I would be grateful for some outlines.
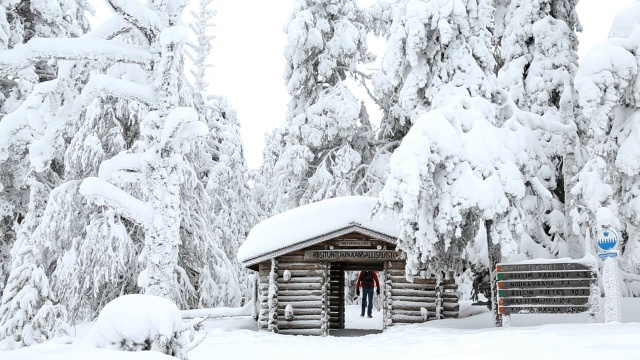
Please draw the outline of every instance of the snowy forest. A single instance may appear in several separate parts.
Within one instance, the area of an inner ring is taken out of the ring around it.
[[[71,325],[94,320],[106,304],[122,295],[144,293],[171,299],[180,309],[239,307],[253,301],[255,277],[237,261],[237,252],[252,227],[263,220],[299,206],[346,195],[364,195],[378,198],[372,213],[396,213],[401,231],[397,246],[407,253],[406,277],[439,276],[464,281],[488,274],[491,263],[532,259],[582,258],[595,252],[594,235],[603,228],[620,232],[619,274],[624,296],[640,297],[640,4],[632,4],[616,17],[607,38],[578,59],[578,34],[582,29],[576,10],[577,0],[379,0],[363,5],[357,0],[294,0],[285,26],[286,48],[272,49],[285,57],[284,81],[290,99],[281,125],[266,134],[262,165],[252,170],[247,164],[239,125],[261,119],[240,119],[225,94],[212,93],[208,75],[212,57],[230,56],[214,52],[216,0],[103,0],[115,14],[96,26],[88,20],[94,9],[91,0],[0,0],[0,337],[18,347],[34,345],[70,331]],[[385,39],[385,48],[375,51],[369,44],[372,38]]]

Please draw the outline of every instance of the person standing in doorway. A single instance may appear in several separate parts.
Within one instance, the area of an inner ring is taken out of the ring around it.
[[[375,272],[371,271],[361,271],[357,279],[356,286],[356,295],[359,296],[360,294],[360,286],[362,288],[361,317],[363,317],[365,313],[365,307],[367,310],[367,314],[370,319],[372,317],[373,299],[374,283],[375,283],[376,290],[378,296],[380,293],[380,286],[378,278]]]

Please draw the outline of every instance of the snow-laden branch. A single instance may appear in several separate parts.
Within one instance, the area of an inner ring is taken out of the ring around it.
[[[76,116],[81,112],[97,97],[102,97],[111,96],[125,100],[131,100],[143,103],[149,107],[153,106],[155,99],[155,91],[151,85],[143,85],[126,80],[119,79],[103,74],[94,74],[90,79],[73,105],[71,116]]]
[[[136,183],[141,181],[143,162],[143,154],[135,153],[120,153],[112,158],[104,161],[100,165],[98,177],[101,179],[109,182],[130,183]]]
[[[115,15],[85,35],[85,37],[103,39],[110,40],[121,34],[126,32],[132,29],[133,27],[129,22],[119,15]]]
[[[510,95],[506,91],[499,89],[499,93],[505,98],[505,102],[504,106],[508,108],[512,112],[513,116],[510,118],[514,119],[522,125],[527,126],[532,130],[536,130],[540,129],[546,131],[558,133],[568,133],[575,132],[577,129],[575,123],[564,124],[559,121],[554,121],[559,118],[558,112],[554,109],[550,109],[543,115],[539,115],[521,110],[515,103]]]
[[[55,92],[58,85],[58,79],[37,84],[27,99],[21,104],[19,108],[2,118],[0,122],[0,160],[6,160],[9,154],[7,150],[12,144],[22,142],[31,143],[33,135],[28,123],[30,119],[28,115],[31,110],[40,106],[43,102],[45,97],[51,93]]]
[[[153,223],[155,212],[151,205],[132,196],[121,189],[101,179],[94,177],[89,177],[83,181],[79,189],[80,193],[92,202],[101,205],[105,205],[111,208],[121,215],[141,225],[146,226]]]
[[[13,74],[38,62],[54,59],[65,60],[91,60],[105,62],[121,62],[138,64],[148,69],[153,60],[153,56],[145,46],[131,45],[116,41],[92,38],[35,38],[23,45],[17,46],[13,49],[0,52],[0,74]]]
[[[109,0],[108,2],[116,13],[121,15],[126,20],[141,31],[146,36],[148,40],[154,39],[164,27],[160,15],[154,10],[136,0]]]

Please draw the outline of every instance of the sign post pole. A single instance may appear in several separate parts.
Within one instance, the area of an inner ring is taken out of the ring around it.
[[[618,279],[618,266],[617,259],[618,251],[614,249],[619,241],[619,236],[615,231],[608,229],[604,229],[597,234],[596,241],[599,248],[604,250],[597,255],[604,259],[603,272],[603,282],[605,294],[605,323],[614,322],[621,322],[620,301]]]

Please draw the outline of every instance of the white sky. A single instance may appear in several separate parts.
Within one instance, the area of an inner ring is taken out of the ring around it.
[[[270,131],[284,122],[287,104],[289,100],[283,80],[284,61],[283,52],[286,40],[283,29],[293,5],[293,0],[214,0],[213,5],[217,10],[215,36],[211,61],[213,65],[208,74],[208,82],[212,85],[211,93],[226,95],[237,110],[244,142],[245,154],[249,167],[257,168],[262,161],[262,151],[264,144],[264,133]],[[594,44],[607,38],[608,32],[614,17],[621,9],[636,0],[579,0],[578,13],[584,30],[579,35],[580,43],[579,54],[581,58]],[[92,0],[96,7],[96,19],[106,18],[108,13],[101,0]],[[364,4],[372,0],[359,0]],[[199,0],[190,0],[195,5]]]

